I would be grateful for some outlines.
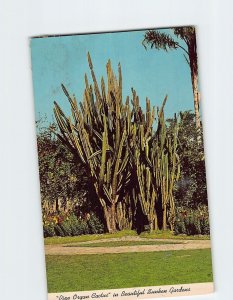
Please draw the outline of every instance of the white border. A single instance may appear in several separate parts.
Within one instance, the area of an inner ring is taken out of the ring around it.
[[[46,288],[43,241],[42,236],[34,121],[34,112],[30,60],[29,37],[44,34],[60,34],[133,29],[192,24],[198,26],[198,39],[203,113],[204,117],[205,139],[212,235],[214,268],[216,287],[216,293],[209,296],[200,296],[199,299],[231,299],[233,261],[232,256],[232,233],[233,221],[232,181],[233,159],[232,125],[233,107],[232,93],[233,63],[232,17],[233,5],[232,0],[95,0],[71,0],[67,1],[55,0],[0,0],[1,39],[0,46],[0,158],[1,173],[0,178],[1,191],[0,222],[1,237],[0,248],[0,272],[2,276],[0,283],[1,299],[8,300],[42,300],[46,299]]]
[[[155,286],[118,289],[100,290],[78,292],[54,293],[48,293],[48,300],[66,300],[89,299],[96,299],[117,300],[122,299],[132,300],[139,299],[137,300],[150,299],[165,298],[182,296],[199,295],[204,295],[208,294],[213,293],[214,289],[214,285],[211,281],[207,283],[183,284],[175,285]]]

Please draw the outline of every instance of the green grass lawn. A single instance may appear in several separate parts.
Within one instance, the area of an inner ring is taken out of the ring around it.
[[[102,239],[117,238],[128,236],[138,236],[138,235],[135,231],[131,230],[124,230],[111,234],[107,233],[103,234],[99,234],[85,235],[70,237],[71,236],[63,237],[53,237],[45,238],[44,241],[45,245],[58,244],[63,244],[76,243],[80,242],[98,240]],[[193,240],[200,239],[205,239],[205,240],[209,239],[209,236],[195,236],[179,235],[175,235],[170,231],[155,231],[151,233],[149,233],[145,232],[139,235],[143,238],[166,239],[176,239],[180,240],[193,239]]]
[[[57,237],[49,237],[44,239],[44,241],[45,245],[58,244],[75,243],[89,241],[104,239],[115,238],[120,238],[126,236],[137,236],[137,235],[136,231],[130,230],[123,230],[115,233],[109,234],[111,233],[98,234],[94,234],[77,236]]]
[[[77,243],[67,244],[66,247],[112,247],[129,246],[148,245],[154,245],[173,244],[180,244],[183,242],[181,241],[176,241],[178,242],[170,241],[149,241],[144,240],[146,241],[111,241],[103,242],[87,243],[83,244],[81,243]]]
[[[212,282],[212,277],[211,254],[210,249],[205,249],[201,250],[184,250],[159,252],[137,253],[108,254],[90,255],[55,256],[51,255],[46,256],[48,285],[48,292],[61,292],[105,289],[139,287],[142,286],[154,286],[163,285],[208,282]]]
[[[180,235],[175,235],[169,230],[164,231],[160,230],[156,231],[154,231],[150,233],[148,232],[144,232],[140,234],[141,239],[142,238],[146,238],[163,239],[169,239],[186,240],[209,240],[210,238],[210,236],[206,235],[193,235],[189,236],[184,234]]]

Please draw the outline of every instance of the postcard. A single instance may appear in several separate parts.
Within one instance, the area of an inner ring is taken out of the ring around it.
[[[95,299],[140,299],[205,294],[213,292],[213,282],[207,190],[202,123],[200,88],[198,68],[198,53],[195,26],[177,27],[129,31],[35,37],[31,39],[32,74],[33,78],[42,216],[45,249],[48,293],[48,300]]]

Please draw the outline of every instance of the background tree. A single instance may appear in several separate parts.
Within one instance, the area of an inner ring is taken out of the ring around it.
[[[90,206],[92,202],[88,201],[89,194],[87,186],[88,182],[88,178],[84,167],[78,160],[77,162],[70,151],[60,143],[55,134],[57,128],[55,124],[46,125],[44,120],[39,120],[36,122],[37,126],[37,141],[39,165],[40,184],[42,207],[48,212],[50,209],[57,212],[61,209],[68,209],[68,204],[74,206],[76,202],[84,210],[90,211],[92,209]]]
[[[175,196],[175,200],[178,207],[187,207],[195,209],[200,205],[208,206],[207,196],[206,175],[204,155],[204,148],[202,136],[201,134],[199,142],[197,136],[199,134],[196,129],[195,124],[195,115],[189,111],[187,111],[180,114],[181,116],[181,120],[179,126],[178,140],[179,140],[178,154],[180,159],[181,167],[181,175],[179,180],[176,185]],[[174,119],[167,119],[169,131],[173,130],[174,126]],[[202,128],[200,128],[200,132],[202,132]]]
[[[198,72],[197,53],[196,36],[194,27],[189,26],[187,27],[182,27],[172,28],[173,34],[179,39],[175,40],[171,35],[165,33],[158,30],[148,30],[145,34],[143,44],[146,48],[147,43],[152,48],[159,50],[161,49],[166,51],[180,48],[184,53],[184,57],[190,68],[191,77],[192,85],[194,100],[194,105],[196,128],[200,129],[201,125],[200,116],[199,103],[200,101],[198,83]]]

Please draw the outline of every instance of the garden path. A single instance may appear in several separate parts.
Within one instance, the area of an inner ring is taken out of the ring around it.
[[[67,244],[45,245],[45,255],[72,255],[95,254],[106,254],[115,253],[146,252],[163,251],[186,250],[202,249],[211,248],[211,244],[210,240],[189,240],[167,239],[154,239],[137,237],[129,236],[118,238],[113,238],[91,241],[75,243],[77,246],[67,247],[73,244]],[[166,242],[166,244],[152,245],[137,245],[129,246],[101,247],[78,247],[78,245],[100,243],[104,243],[115,242],[118,241],[151,241]],[[172,244],[168,244],[169,241]]]

